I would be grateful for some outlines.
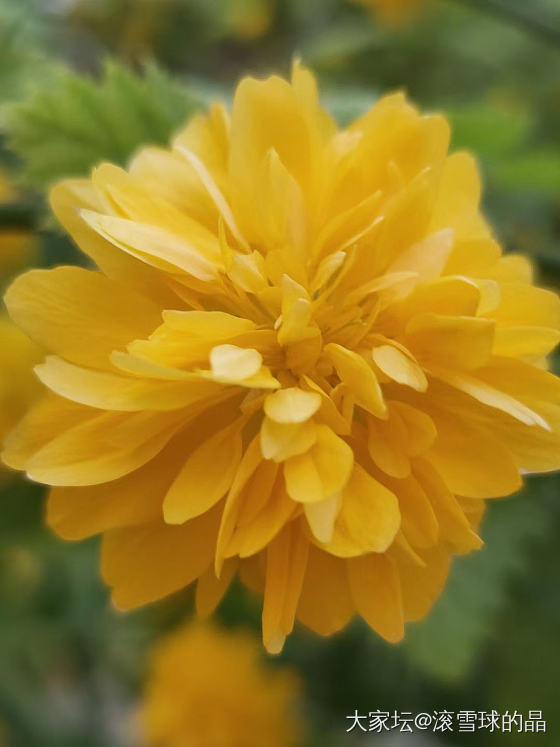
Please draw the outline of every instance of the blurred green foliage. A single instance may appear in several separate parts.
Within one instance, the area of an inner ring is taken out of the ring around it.
[[[37,87],[22,101],[4,107],[4,129],[8,139],[7,145],[24,163],[20,178],[28,185],[46,189],[53,181],[70,176],[84,176],[102,160],[124,165],[139,146],[167,144],[173,133],[203,103],[153,63],[147,64],[142,76],[136,75],[124,66],[114,62],[106,62],[101,82],[61,69],[47,88]]]
[[[532,254],[547,284],[559,286],[560,273],[560,47],[519,22],[517,11],[541,20],[560,39],[560,0],[508,0],[502,13],[486,13],[482,2],[435,0],[431,10],[406,27],[392,30],[377,25],[364,9],[343,0],[83,0],[46,3],[39,0],[0,0],[0,119],[4,140],[2,160],[32,191],[24,196],[24,219],[41,233],[44,265],[77,260],[69,245],[51,226],[40,189],[61,176],[85,175],[96,162],[107,159],[124,164],[141,142],[164,143],[194,109],[216,95],[228,99],[238,76],[246,73],[287,72],[295,54],[318,71],[325,104],[343,124],[366,110],[383,91],[404,87],[423,109],[445,111],[453,127],[453,147],[474,150],[486,180],[485,208],[506,248]],[[356,743],[345,735],[346,715],[358,710],[526,710],[543,708],[549,733],[538,735],[539,745],[560,744],[560,711],[556,700],[560,681],[560,595],[558,585],[560,516],[559,477],[530,478],[521,497],[491,503],[481,531],[487,544],[481,552],[455,561],[450,582],[428,619],[410,627],[403,645],[388,646],[359,622],[327,642],[298,629],[280,658],[303,673],[307,695],[306,712],[315,732],[308,747]],[[53,537],[43,522],[44,491],[15,477],[0,490],[0,715],[10,747],[126,747],[134,742],[134,713],[150,643],[193,610],[190,592],[126,616],[113,612],[99,578],[97,541],[69,545]],[[259,627],[259,602],[235,586],[218,612],[225,625]],[[470,737],[479,746],[533,744],[529,735],[479,733]],[[445,744],[461,743],[460,735],[446,733]]]

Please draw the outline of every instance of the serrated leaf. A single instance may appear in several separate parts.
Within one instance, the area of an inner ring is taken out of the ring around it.
[[[535,539],[547,533],[550,511],[546,499],[546,492],[557,490],[557,483],[552,483],[550,477],[543,480],[531,480],[523,495],[511,501],[492,503],[485,521],[482,534],[486,544],[480,552],[456,560],[448,585],[428,618],[421,623],[409,627],[403,649],[408,658],[423,672],[438,679],[450,682],[460,681],[468,676],[485,643],[491,635],[496,617],[508,601],[509,585],[512,579],[526,569],[528,548]]]
[[[164,145],[174,133],[202,103],[199,97],[174,80],[153,64],[148,64],[140,77],[116,62],[107,62],[100,82],[62,69],[48,88],[35,89],[22,101],[9,105],[5,110],[5,127],[9,146],[23,161],[23,181],[32,186],[43,188],[63,177],[87,175],[93,166],[105,159],[123,166],[138,147],[149,144]]]

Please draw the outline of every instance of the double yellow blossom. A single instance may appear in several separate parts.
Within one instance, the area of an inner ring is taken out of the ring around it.
[[[544,363],[559,339],[560,302],[555,293],[534,286],[528,260],[503,253],[479,211],[480,185],[476,165],[468,153],[448,153],[449,127],[442,116],[423,116],[399,93],[385,97],[347,129],[340,130],[320,105],[313,75],[296,64],[291,79],[243,80],[236,91],[231,118],[220,103],[192,119],[168,149],[146,147],[125,170],[103,163],[89,179],[67,181],[54,188],[51,201],[57,217],[100,270],[66,267],[28,272],[12,284],[6,299],[12,318],[53,353],[36,370],[49,392],[13,433],[3,454],[6,463],[51,486],[47,521],[61,536],[72,540],[103,532],[102,572],[118,608],[130,610],[195,583],[198,612],[211,613],[237,573],[245,585],[263,595],[263,638],[268,650],[278,652],[297,619],[324,636],[339,630],[357,613],[390,642],[402,638],[405,621],[424,617],[445,583],[451,556],[480,548],[477,527],[487,498],[509,495],[521,487],[520,471],[549,471],[560,466],[560,384]]]
[[[141,714],[142,729],[148,747],[262,747],[292,747],[299,742],[303,727],[295,710],[300,691],[299,682],[291,670],[265,667],[261,660],[259,648],[250,634],[243,632],[227,632],[211,625],[190,624],[159,640],[152,654]]]

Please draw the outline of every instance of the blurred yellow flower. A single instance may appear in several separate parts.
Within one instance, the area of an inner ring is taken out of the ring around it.
[[[463,152],[448,155],[449,127],[442,116],[423,116],[399,93],[386,97],[342,132],[320,106],[314,77],[296,64],[291,81],[243,79],[236,92],[231,119],[220,104],[192,119],[169,150],[148,147],[136,156],[127,171],[105,163],[87,180],[68,180],[53,189],[52,204],[58,218],[101,271],[69,267],[27,273],[14,282],[5,299],[15,322],[54,353],[36,370],[50,392],[13,433],[3,454],[7,464],[52,487],[47,520],[60,535],[72,540],[103,532],[102,572],[118,608],[127,609],[155,600],[195,582],[198,612],[211,612],[238,571],[244,584],[263,594],[263,637],[269,651],[279,651],[296,618],[324,636],[342,628],[356,612],[389,641],[399,640],[405,621],[423,617],[444,586],[451,555],[481,547],[476,531],[486,498],[509,495],[521,487],[520,471],[549,471],[560,467],[560,383],[543,365],[560,338],[560,301],[555,293],[534,286],[527,259],[503,254],[479,211],[480,183],[473,157]]]
[[[226,632],[210,625],[192,624],[162,639],[154,649],[142,710],[143,730],[149,747],[262,747],[290,747],[299,743],[301,726],[295,712],[300,683],[290,670],[265,667],[254,639],[248,633]]]
[[[272,0],[227,0],[225,4],[223,16],[222,20],[228,30],[241,39],[257,39],[265,35],[269,29],[273,18],[273,9]]]
[[[0,282],[13,272],[21,270],[25,265],[31,263],[35,258],[35,240],[32,233],[25,229],[13,228],[5,229],[0,227]],[[0,207],[8,206],[16,200],[18,195],[6,174],[0,171]]]
[[[376,13],[381,20],[390,24],[400,24],[409,19],[425,5],[428,0],[352,0],[354,2],[367,7]]]

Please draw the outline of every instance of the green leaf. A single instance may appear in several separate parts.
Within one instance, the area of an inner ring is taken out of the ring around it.
[[[535,149],[509,158],[496,164],[490,171],[490,176],[497,187],[506,190],[521,190],[527,192],[536,192],[548,197],[557,198],[560,193],[560,149],[551,147],[540,147]]]
[[[482,104],[474,104],[448,111],[447,115],[450,121],[452,128],[454,148],[467,148],[484,157],[493,156],[502,156],[509,153],[524,141],[529,131],[531,123],[529,117],[523,112],[517,112]]]
[[[98,163],[105,159],[123,166],[138,147],[148,144],[166,144],[174,133],[202,103],[200,99],[153,64],[146,65],[142,76],[137,76],[125,67],[114,62],[108,62],[105,66],[103,78],[99,83],[88,77],[61,70],[48,88],[35,89],[22,101],[9,105],[5,110],[5,126],[9,147],[23,160],[23,181],[32,186],[42,188],[61,178],[72,176],[84,176]]]
[[[448,682],[459,682],[469,675],[484,645],[493,633],[496,617],[508,601],[511,581],[526,569],[528,550],[533,540],[546,534],[551,512],[546,500],[558,487],[551,477],[530,481],[524,494],[511,501],[492,503],[483,526],[482,535],[486,543],[482,550],[465,558],[457,559],[446,589],[426,621],[409,627],[403,648],[409,659],[424,673]]]

